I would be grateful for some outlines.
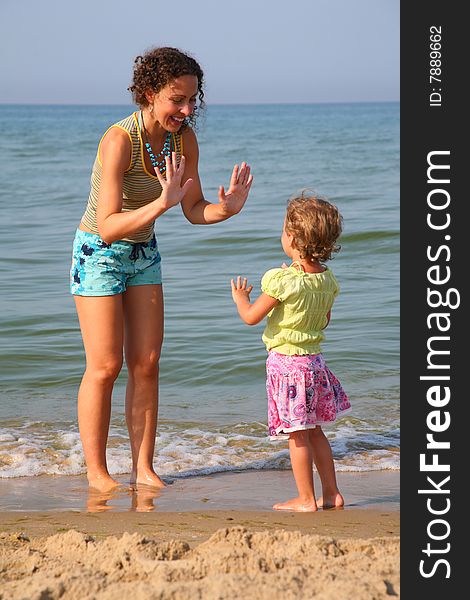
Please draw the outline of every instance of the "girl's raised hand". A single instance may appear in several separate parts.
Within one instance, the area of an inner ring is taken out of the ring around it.
[[[158,167],[153,168],[162,187],[162,193],[158,200],[163,203],[166,210],[180,203],[183,198],[194,181],[190,178],[181,187],[181,183],[184,172],[185,164],[185,157],[182,155],[178,166],[177,162],[176,153],[172,152],[171,160],[167,155],[165,159],[166,169],[166,177],[163,177]]]
[[[219,187],[218,197],[219,203],[226,215],[231,216],[240,212],[244,205],[248,196],[251,186],[253,180],[253,176],[250,172],[250,166],[243,162],[240,169],[238,165],[234,166],[227,194],[223,186]]]
[[[236,304],[240,299],[245,298],[250,302],[250,294],[254,286],[248,284],[247,278],[243,278],[243,281],[240,275],[239,277],[238,275],[236,283],[233,278],[231,280],[232,294],[232,298]]]

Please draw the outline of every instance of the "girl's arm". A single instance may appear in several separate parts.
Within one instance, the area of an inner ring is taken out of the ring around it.
[[[193,179],[193,184],[181,203],[184,215],[191,224],[210,224],[219,222],[227,219],[241,211],[244,205],[251,187],[253,177],[250,173],[250,167],[243,162],[240,169],[236,164],[233,170],[229,188],[226,194],[223,186],[219,186],[218,203],[211,203],[205,200],[203,194],[198,172],[198,165],[199,151],[196,136],[193,130],[189,128],[183,134],[183,150],[187,160],[183,182],[188,178]]]
[[[331,308],[326,315],[327,321],[325,325],[322,329],[326,329],[326,328],[329,324],[331,317]]]
[[[160,197],[146,205],[131,211],[122,212],[123,184],[124,173],[129,166],[131,154],[131,144],[128,135],[119,128],[111,128],[102,140],[99,150],[102,168],[97,210],[97,225],[100,236],[107,244],[123,238],[143,228],[169,209],[180,202],[193,183],[189,178],[185,178],[185,183],[181,187],[181,182],[185,167],[185,161],[183,156],[180,165],[176,167],[176,156],[173,152],[172,160],[166,159],[167,179],[163,179],[157,167],[155,171],[163,189]]]
[[[259,323],[279,302],[276,298],[271,297],[263,292],[252,305],[250,301],[250,294],[253,288],[252,284],[247,287],[247,278],[242,279],[238,276],[237,281],[231,280],[232,296],[237,308],[240,317],[247,325],[254,325]]]

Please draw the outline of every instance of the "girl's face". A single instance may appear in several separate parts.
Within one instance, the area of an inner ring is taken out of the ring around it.
[[[281,238],[281,242],[283,250],[288,257],[292,259],[293,248],[292,244],[293,240],[293,235],[286,232],[285,221],[284,219],[283,229]]]
[[[152,92],[148,92],[147,98],[152,115],[165,130],[174,133],[178,131],[186,117],[190,116],[194,110],[198,88],[198,80],[196,76],[190,75],[184,75],[175,79],[168,84],[157,93]]]

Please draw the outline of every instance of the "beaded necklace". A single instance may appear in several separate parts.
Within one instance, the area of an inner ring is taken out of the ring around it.
[[[158,169],[163,176],[166,170],[166,165],[165,161],[166,157],[170,157],[171,153],[171,132],[168,132],[165,139],[162,150],[157,154],[155,154],[149,142],[149,138],[148,133],[145,127],[143,119],[143,115],[141,112],[142,127],[145,137],[145,147],[148,153],[153,167]]]

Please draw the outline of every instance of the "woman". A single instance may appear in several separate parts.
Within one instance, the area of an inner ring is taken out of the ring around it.
[[[193,128],[197,97],[203,105],[203,73],[196,60],[176,49],[163,47],[151,50],[135,60],[133,83],[129,89],[140,110],[108,129],[101,140],[93,168],[89,200],[75,237],[71,273],[71,291],[74,295],[86,354],[86,368],[78,394],[78,420],[90,487],[107,492],[120,484],[107,472],[106,447],[110,421],[112,388],[125,358],[128,371],[126,395],[126,420],[129,431],[132,455],[131,484],[144,484],[161,488],[164,484],[153,468],[153,463],[158,407],[158,367],[163,335],[163,296],[159,253],[153,223],[172,207],[181,204],[185,216],[192,224],[210,224],[225,220],[242,210],[253,180],[248,164],[235,165],[227,192],[220,185],[217,203],[210,203],[204,199],[198,174],[198,144]]]

